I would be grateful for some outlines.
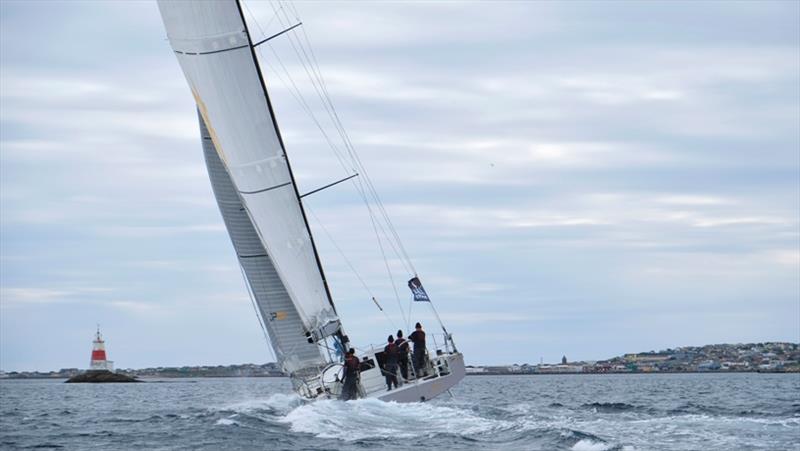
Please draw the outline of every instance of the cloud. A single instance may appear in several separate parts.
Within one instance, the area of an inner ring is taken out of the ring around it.
[[[195,224],[168,226],[116,226],[99,228],[96,230],[98,234],[120,237],[144,237],[181,235],[185,233],[215,233],[225,231],[225,226],[221,223],[213,224]]]
[[[38,288],[22,288],[4,287],[0,295],[4,304],[35,303],[45,303],[58,302],[73,293],[68,291],[48,289]]]
[[[335,131],[290,43],[308,33],[335,106],[423,281],[473,363],[527,361],[531,342],[551,361],[563,354],[598,358],[633,349],[675,345],[674,327],[696,327],[692,338],[739,341],[743,331],[757,335],[749,316],[771,325],[758,339],[795,338],[798,289],[798,171],[800,75],[796,3],[703,4],[689,10],[671,5],[580,5],[549,3],[371,3],[340,2],[322,6],[300,3],[285,4],[288,12],[299,11],[304,27],[262,46],[260,61],[301,193],[349,175],[289,88],[295,82],[328,135],[342,149]],[[102,320],[130,337],[142,351],[129,365],[174,364],[175,353],[160,348],[167,340],[184,349],[187,361],[265,360],[263,341],[205,172],[192,97],[168,44],[155,3],[52,2],[47,9],[0,1],[0,221],[3,357],[7,371],[32,354],[14,343],[50,342]],[[393,318],[409,307],[403,265],[388,246],[386,252],[399,292],[395,296],[368,217],[348,182],[304,198]],[[310,218],[328,280],[351,338],[365,344],[385,335],[384,319],[314,218]],[[263,29],[250,22],[255,37],[279,31],[295,18],[275,19],[269,3],[245,2]],[[669,329],[642,330],[629,326],[671,313]],[[423,305],[413,305],[412,314],[428,323],[434,321]],[[509,337],[525,336],[526,348],[503,345]],[[719,325],[720,305],[730,315]],[[47,331],[48,336],[32,336],[27,330]]]
[[[28,287],[3,287],[0,291],[0,298],[5,306],[21,306],[31,304],[72,303],[76,303],[87,302],[85,298],[89,298],[99,295],[106,295],[114,290],[107,287],[70,287],[60,288]]]

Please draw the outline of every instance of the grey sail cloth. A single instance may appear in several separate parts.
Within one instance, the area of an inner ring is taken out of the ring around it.
[[[265,325],[278,362],[288,374],[301,378],[318,373],[320,367],[326,363],[316,344],[311,344],[306,340],[304,325],[256,231],[216,150],[202,117],[198,112],[205,159],[213,191],[238,258],[256,302],[260,314]]]
[[[180,65],[217,152],[263,246],[269,255],[273,265],[306,330],[314,334],[317,339],[337,333],[340,322],[331,302],[285,153],[241,10],[237,0],[159,0],[158,4],[170,44]]]

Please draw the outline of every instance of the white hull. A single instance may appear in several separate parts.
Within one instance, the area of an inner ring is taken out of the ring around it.
[[[383,371],[377,366],[360,373],[360,379],[358,388],[359,398],[374,398],[389,402],[425,402],[447,391],[463,379],[466,373],[462,354],[458,352],[440,354],[426,362],[425,373],[422,377],[408,381],[396,388],[388,391]],[[339,376],[335,381],[326,383],[317,396],[307,396],[308,398],[339,399],[343,385]],[[341,363],[330,367],[331,374],[341,374],[342,370]],[[374,360],[374,352],[370,355]]]
[[[445,356],[449,363],[450,374],[438,376],[428,379],[416,380],[405,384],[399,388],[388,391],[370,393],[368,397],[374,397],[383,401],[406,402],[424,402],[433,398],[445,392],[462,380],[465,375],[465,368],[462,353],[456,353]]]

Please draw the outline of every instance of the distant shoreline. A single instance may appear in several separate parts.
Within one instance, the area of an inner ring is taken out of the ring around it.
[[[751,371],[659,371],[637,372],[565,372],[537,373],[533,372],[529,373],[488,373],[484,372],[480,373],[467,373],[466,376],[567,376],[576,375],[580,376],[593,375],[646,375],[669,374],[759,374],[800,374],[800,371],[783,371],[777,370],[773,371],[759,370]]]
[[[466,367],[468,376],[509,375],[620,374],[696,374],[700,373],[723,374],[739,373],[800,374],[800,343],[778,342],[764,342],[743,344],[716,344],[697,347],[690,346],[664,350],[627,354],[600,361],[569,361],[565,355],[559,364],[470,365]],[[130,377],[176,379],[206,377],[286,377],[276,361],[262,364],[203,365],[172,367],[154,367],[138,369],[129,368],[121,369],[116,372]],[[0,379],[64,379],[76,376],[85,371],[78,368],[63,368],[57,371],[42,372],[36,371],[0,371]]]
[[[467,373],[466,376],[476,376],[480,377],[495,376],[583,376],[599,375],[602,376],[610,375],[646,375],[671,374],[800,374],[798,371],[664,371],[660,372],[612,372],[598,373],[584,372],[562,373]],[[250,378],[258,379],[265,378],[288,378],[288,376],[282,375],[227,375],[205,376],[141,376],[139,377],[142,382],[164,380],[176,381],[190,379],[217,379]],[[56,381],[68,379],[67,377],[59,376],[8,376],[0,378],[0,381],[7,380],[51,380]]]

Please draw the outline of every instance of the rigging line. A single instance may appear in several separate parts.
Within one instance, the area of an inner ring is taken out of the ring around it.
[[[398,307],[404,322],[408,322],[407,321],[399,296],[399,295],[386,254],[381,239],[381,231],[386,236],[385,232],[381,224],[375,220],[375,216],[371,209],[370,204],[362,197],[364,199],[366,207],[369,213],[370,221],[380,249],[384,263],[386,267],[390,282],[394,291],[395,297],[398,303]],[[391,242],[388,237],[384,238],[391,244]],[[358,181],[353,183],[356,185],[362,183]],[[364,196],[363,192],[359,190],[363,197]]]
[[[347,170],[347,166],[342,159],[337,147],[332,142],[322,126],[319,122],[308,104],[305,100],[294,81],[276,51],[270,46],[271,49],[292,83],[297,94],[290,90],[295,98],[314,121],[317,126],[334,152],[335,155],[344,169]],[[358,186],[361,184],[355,184],[357,190],[368,208],[370,215],[374,215],[367,199],[367,195],[363,186]],[[392,242],[387,235],[387,240],[392,246],[395,253],[398,253]],[[288,85],[282,77],[276,72],[282,82],[288,87]],[[382,224],[378,223],[384,236],[386,233],[383,228]]]
[[[264,27],[264,29],[268,29],[268,28],[275,19],[277,17],[277,13],[275,13],[270,19]],[[254,15],[249,11],[249,7],[245,4],[245,6],[248,10],[248,11],[252,17]],[[281,10],[283,7],[284,6],[281,6]]]
[[[405,323],[408,323],[404,310],[403,310],[396,284],[387,258],[385,252],[382,242],[378,236],[379,248],[381,252],[384,262],[398,305],[402,318]],[[375,228],[375,220],[371,214],[370,218],[373,224],[373,228]],[[376,233],[377,236],[377,229],[375,229]]]
[[[351,153],[352,144],[332,101],[320,68],[309,39],[305,30],[302,30],[309,50],[307,53],[305,47],[296,30],[293,34],[297,42],[295,47],[294,40],[290,37],[290,43],[301,62],[314,88],[331,120],[332,123],[339,134],[348,153]],[[290,19],[284,7],[284,16],[288,22]],[[295,7],[295,16],[300,17]],[[302,51],[302,57],[296,48],[298,48]],[[310,74],[308,70],[309,66],[312,69]],[[310,52],[312,57],[308,57]]]
[[[374,232],[386,267],[390,282],[394,291],[396,300],[397,300],[399,309],[404,322],[407,322],[403,308],[400,300],[399,295],[389,264],[388,260],[386,257],[379,230],[379,225],[381,231],[385,236],[385,231],[383,231],[382,225],[375,220],[375,215],[372,213],[370,204],[364,199],[366,207],[369,213],[370,221]],[[358,181],[353,184],[360,184],[362,181]],[[391,241],[386,237],[387,240],[391,245]]]
[[[276,57],[292,83],[291,87],[283,78],[277,70],[273,69],[275,75],[276,75],[283,85],[287,87],[292,95],[301,107],[310,117],[322,134],[325,140],[334,152],[334,154],[345,172],[345,173],[356,172],[356,169],[349,167],[340,155],[338,150],[305,100],[283,64],[276,52],[271,48]]]
[[[274,54],[294,86],[290,86],[277,70],[272,66],[268,65],[267,67],[273,70],[273,72],[281,82],[289,91],[301,107],[310,117],[322,134],[324,138],[333,151],[345,173],[355,172],[355,169],[350,169],[340,155],[335,145],[327,134],[322,126],[305,100],[289,74],[282,61],[273,48],[271,48]]]
[[[400,242],[397,233],[387,215],[385,209],[381,203],[376,191],[370,180],[366,187],[368,188],[364,191],[364,186],[359,183],[358,186],[362,199],[367,207],[370,214],[373,225],[385,262],[400,309],[402,315],[405,319],[405,314],[402,308],[397,291],[396,285],[386,258],[381,239],[376,226],[379,225],[382,232],[386,235],[387,241],[390,245],[395,253],[408,271],[411,266],[411,271],[413,271],[413,265],[410,264],[410,260],[402,245],[402,242]],[[323,103],[323,105],[331,118],[333,123],[343,140],[346,149],[350,155],[353,162],[359,166],[363,167],[356,153],[355,158],[354,159],[352,144],[342,126],[341,121],[338,121],[338,114],[335,114],[335,110],[332,112],[330,107],[333,107],[332,103],[329,96],[325,96],[321,93],[319,88],[313,77],[306,66],[306,62],[300,54],[290,35],[290,43],[295,53],[303,66],[304,69],[316,91]],[[377,225],[374,216],[374,215],[367,199],[367,192],[375,199],[379,209],[379,211],[382,215],[394,238],[404,255],[400,255],[396,246],[392,239],[390,239],[383,227],[383,225],[378,220]],[[270,44],[270,47],[297,92],[298,90],[299,99],[307,111],[315,121],[325,137],[327,138],[327,133],[325,133],[318,121],[317,121],[310,108],[297,87],[289,72],[278,55],[274,48]],[[278,18],[279,23],[284,24],[273,3],[272,7]],[[336,146],[328,139],[329,144],[337,155],[337,159],[339,158]],[[308,64],[314,66],[310,61],[306,52],[304,50],[305,58],[310,63]],[[254,22],[261,28],[257,21],[254,17]],[[298,43],[302,48],[302,42],[300,42],[298,37]],[[319,75],[315,70],[315,75]],[[327,106],[325,101],[327,97]],[[252,16],[252,12],[248,10]],[[284,8],[284,16],[286,12]],[[341,160],[339,164],[343,164]]]
[[[316,76],[324,94],[321,100],[330,106],[330,110],[333,116],[332,120],[339,131],[346,147],[354,154],[350,157],[356,159],[359,164],[363,166],[348,134],[342,123],[334,104],[333,103],[317,59],[305,29],[301,29],[310,53],[313,57],[309,58],[301,41],[297,38],[299,46]],[[293,11],[296,19],[299,21],[299,13],[294,4],[289,3],[290,7]],[[288,13],[284,7],[284,17],[289,21]],[[283,8],[283,2],[278,2]]]
[[[346,173],[351,172],[356,172],[354,167],[351,171],[340,156],[337,147],[330,138],[315,115],[291,76],[291,74],[288,70],[274,47],[268,43],[270,49],[292,85],[291,86],[287,83],[276,69],[273,70],[275,74],[298,102],[303,109],[312,119],[320,130],[323,136],[333,151]],[[266,33],[250,10],[247,8],[248,12],[251,16],[251,18],[262,34]],[[273,65],[268,65],[269,68],[273,68]],[[260,53],[260,48],[255,50]]]
[[[353,165],[361,168],[367,178],[366,183],[353,183],[368,208],[373,226],[395,294],[401,314],[407,322],[408,320],[402,307],[389,263],[385,253],[380,235],[383,234],[393,250],[408,271],[416,275],[416,271],[383,204],[350,139],[333,104],[324,79],[306,31],[302,29],[303,34],[312,56],[311,59],[299,37],[294,36],[297,41],[297,46],[290,33],[288,37],[294,51],[301,63],[314,88],[340,137]],[[290,92],[314,121],[320,130],[345,171],[347,168],[337,149],[316,117],[285,66],[274,48],[270,45],[271,50],[292,84],[294,91],[290,88]],[[384,222],[392,236],[388,236],[381,221],[375,221],[375,216],[369,204],[368,197],[372,197]],[[279,0],[280,8],[276,9],[272,4],[274,14],[270,22],[276,18],[283,25],[280,15],[282,11],[285,18],[290,21],[287,11]],[[263,35],[265,33],[251,11],[247,8]],[[290,4],[295,14],[299,22],[299,15],[294,5]],[[277,71],[276,73],[282,83],[289,87]],[[410,317],[413,304],[409,303],[408,313]]]
[[[257,307],[254,294],[252,291],[244,271],[243,266],[239,262],[240,270],[241,274],[246,287],[247,292],[254,310],[263,334],[266,340],[270,345],[268,348],[275,362],[278,363],[276,355],[272,347],[272,341],[268,335],[266,328],[260,313]]]
[[[306,68],[303,60],[290,36],[290,42],[314,86],[340,135],[351,158],[354,162],[365,174],[368,189],[379,209],[402,254],[397,256],[407,261],[406,269],[416,275],[416,271],[406,250],[385,208],[372,183],[371,179],[359,157],[331,99],[317,59],[305,29],[301,29],[312,57],[310,58],[299,38],[295,36],[305,58],[318,80],[322,93],[317,89],[313,79]],[[291,21],[283,4],[279,0],[285,19]],[[296,18],[299,22],[299,14],[295,6],[290,4]],[[276,16],[279,12],[273,5]],[[283,24],[282,19],[278,17],[279,22]],[[398,249],[393,249],[396,253]]]
[[[337,148],[333,143],[313,113],[294,82],[294,81],[276,51],[270,46],[276,58],[294,87],[294,92],[285,80],[281,77],[279,72],[275,72],[281,82],[290,89],[290,92],[309,115],[318,127],[328,143],[331,147],[340,164],[347,172],[347,166],[343,160]],[[370,208],[363,188],[355,184],[360,195],[370,211],[370,215],[373,215]],[[255,21],[258,26],[257,21]]]
[[[352,144],[333,104],[327,91],[318,63],[313,62],[305,50],[305,47],[295,31],[292,33],[297,41],[297,46],[290,35],[289,40],[295,53],[303,66],[303,67],[335,128],[339,134],[354,166],[363,168],[359,161],[353,158],[352,151]],[[287,21],[291,21],[284,7],[283,13]],[[371,195],[375,197],[374,187],[368,187]],[[313,49],[305,33],[307,43],[313,55]],[[283,24],[279,14],[278,19],[281,24]],[[273,6],[276,14],[280,12]],[[302,52],[302,56],[298,50],[298,45]],[[300,17],[298,15],[295,7],[295,16]],[[402,259],[404,257],[398,254],[397,256]],[[312,67],[310,73],[308,67]],[[399,238],[394,232],[395,238]],[[397,255],[397,249],[392,249],[394,250]]]
[[[333,113],[332,119],[342,135],[342,138],[346,145],[349,143],[349,137],[339,117],[331,98],[330,94],[327,89],[327,84],[322,74],[318,60],[308,37],[307,32],[303,28],[302,32],[311,57],[310,59],[301,40],[297,38],[298,44],[301,48],[312,69],[317,77],[322,90],[324,94],[323,102],[327,102],[330,106]],[[289,7],[293,12],[295,17],[299,19],[299,12],[294,4],[289,3]],[[288,14],[284,7],[284,17],[289,20]],[[279,0],[279,4],[284,4]]]
[[[297,47],[290,35],[289,41],[318,95],[338,132],[353,163],[365,171],[363,164],[360,160],[344,127],[327,90],[326,85],[306,32],[302,30],[308,44],[309,50],[314,56],[313,63],[301,41],[296,35]],[[404,264],[407,271],[416,274],[415,270],[398,234],[391,221],[367,173],[366,175],[368,179],[367,190],[378,206],[378,210],[397,243],[397,249],[392,240],[388,240],[392,245],[393,250],[397,256]],[[279,23],[284,24],[279,14],[280,10],[271,5],[277,16]],[[283,14],[287,21],[291,21],[285,8],[283,8]],[[299,15],[293,4],[295,16],[299,21]],[[309,72],[306,62],[310,66],[314,76]],[[303,53],[302,57],[298,49],[298,45]]]
[[[296,38],[298,44],[305,55],[305,51],[303,47],[301,42],[297,38],[294,31],[293,33],[289,34],[288,37],[289,42],[293,50],[302,64],[304,70],[308,76],[311,83],[320,99],[323,100],[323,105],[328,111],[328,105],[325,104],[321,94],[320,89],[317,84],[317,81],[313,75],[309,71],[306,61],[309,61],[310,66],[310,62],[306,54],[306,58],[304,59],[295,43]],[[280,10],[275,8],[275,4],[271,3],[273,9],[278,18],[279,23],[283,26],[283,19],[281,19],[279,12]],[[290,20],[284,8],[283,13],[287,20]],[[327,111],[330,117],[331,113],[332,112]],[[295,39],[292,39],[294,34]],[[334,122],[334,128],[336,125]],[[313,73],[313,66],[312,71]]]
[[[376,299],[374,294],[354,266],[351,261],[346,255],[326,227],[313,210],[307,206],[307,210],[311,212],[312,215],[320,226],[325,234],[336,249],[340,254],[346,263],[357,278],[370,297],[374,300]],[[392,324],[393,327],[396,327],[396,324],[383,309],[379,308],[386,318],[388,322]]]
[[[387,242],[398,257],[401,263],[403,263],[402,257],[398,254],[393,241],[386,231],[383,225],[380,221],[376,221],[376,215],[373,211],[373,207],[369,202],[364,192],[363,182],[359,180],[358,182],[357,188],[361,194],[366,208],[375,231],[376,237],[380,244],[381,240],[380,235],[382,234]],[[397,295],[397,290],[395,286],[395,292]],[[395,282],[392,280],[393,286]],[[386,258],[384,253],[384,259]],[[391,273],[390,278],[391,280]]]
[[[341,125],[335,121],[333,112],[329,103],[325,101],[325,97],[322,92],[319,76],[315,70],[305,49],[297,35],[296,30],[288,35],[289,41],[292,48],[300,61],[302,66],[308,77],[315,91],[319,97],[334,126],[347,146],[347,144],[341,129]],[[287,21],[290,20],[285,9],[283,11]],[[283,27],[283,21],[278,14],[278,20]],[[278,11],[272,3],[271,6],[277,15]],[[308,70],[311,66],[311,71]],[[297,49],[299,45],[300,50]],[[297,45],[295,43],[296,39]]]
[[[331,242],[353,272],[363,287],[371,297],[374,297],[374,294],[357,271],[352,263],[347,257],[339,246],[323,223],[316,214],[312,208],[307,207],[310,212],[322,229]]]
[[[399,253],[396,247],[394,242],[386,231],[383,224],[379,221],[376,221],[377,226],[379,227],[381,232],[394,252],[398,259],[407,271],[409,271],[408,267],[402,256]],[[377,217],[370,202],[366,199],[366,195],[362,194],[362,198],[369,213],[371,218]],[[359,188],[363,191],[364,189],[363,185]],[[362,184],[363,182],[359,180],[358,183]]]

